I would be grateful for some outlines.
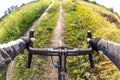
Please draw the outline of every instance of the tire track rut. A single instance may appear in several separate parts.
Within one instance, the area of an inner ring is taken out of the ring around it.
[[[60,7],[59,12],[59,16],[55,27],[54,28],[51,41],[51,47],[54,48],[64,46],[64,44],[63,39],[64,39],[63,35],[64,31],[65,23],[63,15],[64,15],[64,11],[62,7],[62,2],[60,2],[60,6],[59,9]],[[58,80],[58,72],[57,67],[56,69],[53,65],[50,57],[48,57],[48,61],[47,62],[44,66],[45,66],[47,70],[45,72],[44,76],[46,76],[45,79],[42,80]],[[59,59],[57,58],[59,57],[55,56],[53,57],[53,61],[55,61]]]

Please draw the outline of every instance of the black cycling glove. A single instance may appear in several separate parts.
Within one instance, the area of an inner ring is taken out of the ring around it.
[[[89,39],[91,40],[89,41],[92,47],[92,49],[98,52],[98,48],[97,45],[100,40],[100,38],[91,38],[93,39]]]
[[[28,48],[30,44],[30,39],[26,37],[21,37],[21,38],[25,43],[25,48]]]

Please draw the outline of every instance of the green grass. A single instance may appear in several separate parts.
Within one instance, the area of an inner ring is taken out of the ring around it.
[[[0,43],[3,43],[8,42],[12,40],[14,40],[22,36],[26,31],[39,16],[41,16],[41,15],[48,6],[52,1],[42,0],[39,1],[34,3],[30,3],[22,7],[16,11],[13,12],[4,18],[0,21]],[[6,80],[5,77],[6,79],[5,75],[6,77],[6,70],[1,74],[0,75],[0,79],[2,80]],[[24,56],[22,57],[21,55],[20,59],[23,60]],[[20,64],[21,66],[21,62],[19,62]],[[18,70],[21,71],[23,70]],[[22,67],[21,69],[23,69]]]
[[[44,11],[52,1],[43,0],[39,0],[41,1],[31,3],[24,6],[19,9],[18,10],[13,12],[0,21],[0,42],[2,43],[7,42],[11,40],[14,40],[18,38],[23,35],[24,35],[25,31],[29,28],[36,19],[39,18]]]
[[[72,2],[69,0],[64,1],[63,5],[66,13],[66,26],[65,31],[66,29],[65,38],[65,43],[67,46],[74,47],[86,48],[86,35],[88,30],[90,30],[92,31],[94,36],[96,37],[100,37],[105,39],[119,43],[120,41],[120,30],[117,26],[112,24],[103,17],[98,14],[98,13],[91,10],[92,9],[86,8],[86,7],[82,5],[78,4],[77,0],[73,2]],[[117,78],[120,79],[119,77],[120,73],[111,62],[106,59],[101,55],[97,53],[93,53],[95,54],[93,55],[96,66],[96,68],[92,69],[90,69],[89,65],[88,56],[82,56],[74,57],[70,57],[68,61],[68,67],[70,77],[76,80],[85,80],[83,79],[91,80],[99,80],[103,79],[108,80],[116,80]],[[90,6],[88,5],[87,5],[86,6]],[[104,63],[104,67],[103,65]]]
[[[47,57],[36,55],[33,56],[32,65],[31,63],[31,68],[29,69],[26,68],[25,65],[27,61],[27,53],[24,54],[26,55],[21,55],[21,57],[17,57],[13,74],[12,79],[13,80],[26,80],[30,79],[33,80],[35,78],[38,80],[39,80],[45,77],[45,76],[42,75],[44,74],[46,69],[45,66],[42,65],[47,61]],[[35,30],[35,39],[36,39],[34,43],[34,47],[47,47],[49,46],[50,48],[50,42],[52,41],[50,41],[52,34],[53,29],[56,24],[57,18],[58,18],[59,4],[60,3],[56,2],[55,3],[47,15],[47,16],[44,17],[44,18],[39,25]]]
[[[88,2],[80,1],[76,1],[76,3],[87,9],[89,9],[91,11],[99,14],[102,13],[113,16],[113,18],[115,18],[120,24],[120,17],[114,13],[108,10],[108,9],[101,6],[95,5]],[[111,23],[111,25],[112,25],[112,24]],[[113,24],[113,26],[114,26],[114,25]],[[118,26],[119,26],[119,25],[118,24]]]

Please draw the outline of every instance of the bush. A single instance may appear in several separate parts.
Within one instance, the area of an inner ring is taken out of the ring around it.
[[[85,0],[83,1],[89,2],[89,0]]]
[[[113,8],[108,8],[109,11],[114,12]]]

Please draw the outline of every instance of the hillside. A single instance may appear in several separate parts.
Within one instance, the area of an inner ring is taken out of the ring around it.
[[[48,0],[38,0],[37,2],[33,2],[23,6],[19,9],[15,11],[8,15],[0,21],[0,43],[4,43],[17,39],[25,34],[26,32],[31,26],[34,22],[35,21],[41,16],[46,9],[52,2],[52,0],[46,1]],[[1,74],[0,75],[0,79],[2,80],[6,80],[6,70]],[[24,58],[23,56],[22,59],[19,60],[22,60],[18,62],[22,62],[24,59]],[[21,59],[21,56],[19,56],[20,57]],[[27,55],[26,56],[27,58]]]
[[[64,4],[64,8],[67,14],[66,19],[66,29],[67,33],[65,39],[66,37],[65,43],[72,47],[83,47],[87,46],[84,44],[87,42],[84,42],[86,37],[86,33],[89,29],[90,30],[93,32],[93,36],[103,38],[107,40],[113,41],[119,43],[120,33],[119,24],[120,18],[116,15],[112,13],[113,12],[107,10],[107,9],[97,5],[82,1],[73,1],[75,0],[71,1],[73,2],[66,0],[67,2],[68,3]],[[77,77],[76,78],[76,79],[80,79],[78,78],[81,77],[84,79],[86,78],[91,80],[96,79],[94,80],[103,79],[114,80],[118,80],[120,72],[116,68],[112,63],[100,54],[96,53],[94,55],[95,65],[96,63],[96,68],[93,70],[89,70],[89,68],[88,67],[84,67],[88,65],[87,61],[83,59],[87,59],[88,58],[83,56],[79,57],[73,59],[75,60],[69,60],[70,64],[68,65],[71,67],[70,70],[71,74]],[[82,63],[77,63],[81,60]],[[78,69],[76,69],[76,67],[73,67],[76,66],[78,66]],[[84,75],[79,75],[79,74],[83,74]],[[74,16],[74,17],[71,16],[75,15]],[[105,15],[107,16],[102,16]],[[111,17],[108,17],[109,16]],[[79,44],[81,45],[78,45]]]
[[[103,38],[103,39],[113,41],[117,43],[120,43],[120,17],[108,9],[96,4],[87,2],[82,0],[64,0],[61,2],[60,0],[39,0],[36,2],[30,3],[22,7],[18,10],[13,12],[0,21],[0,42],[3,43],[8,42],[12,40],[14,40],[24,35],[25,32],[32,26],[34,26],[35,22],[43,13],[52,2],[53,1],[53,4],[48,12],[42,19],[35,29],[35,36],[36,40],[34,44],[34,47],[54,47],[51,45],[55,45],[59,46],[57,43],[60,43],[59,39],[64,38],[63,42],[65,46],[69,47],[73,47],[85,48],[87,47],[86,34],[89,29],[93,32],[93,36]],[[68,71],[68,75],[67,79],[70,80],[119,80],[120,78],[120,73],[116,67],[105,57],[101,54],[94,52],[94,56],[93,56],[95,63],[95,68],[91,69],[89,66],[88,56],[86,56],[68,57],[67,62],[68,60],[67,67]],[[37,55],[33,56],[33,60],[32,62],[31,69],[27,69],[25,66],[27,59],[28,52],[26,50],[23,56],[23,54],[19,56],[15,59],[15,63],[13,72],[11,74],[11,80],[36,80],[47,79],[54,80],[52,79],[58,74],[54,74],[53,78],[51,78],[52,77],[47,75],[49,75],[51,70],[47,67],[52,64],[49,57],[39,56]],[[5,70],[0,76],[0,80],[5,80],[5,76],[6,72]],[[53,30],[59,25],[57,32],[57,33]],[[58,38],[54,39],[57,35],[56,36],[53,34],[60,34]],[[61,13],[61,9],[60,5],[62,6],[62,11],[65,13]],[[56,43],[51,42],[53,41],[50,40],[56,40]],[[62,19],[60,18],[58,17],[62,17]],[[64,31],[60,31],[63,30],[64,28]]]

